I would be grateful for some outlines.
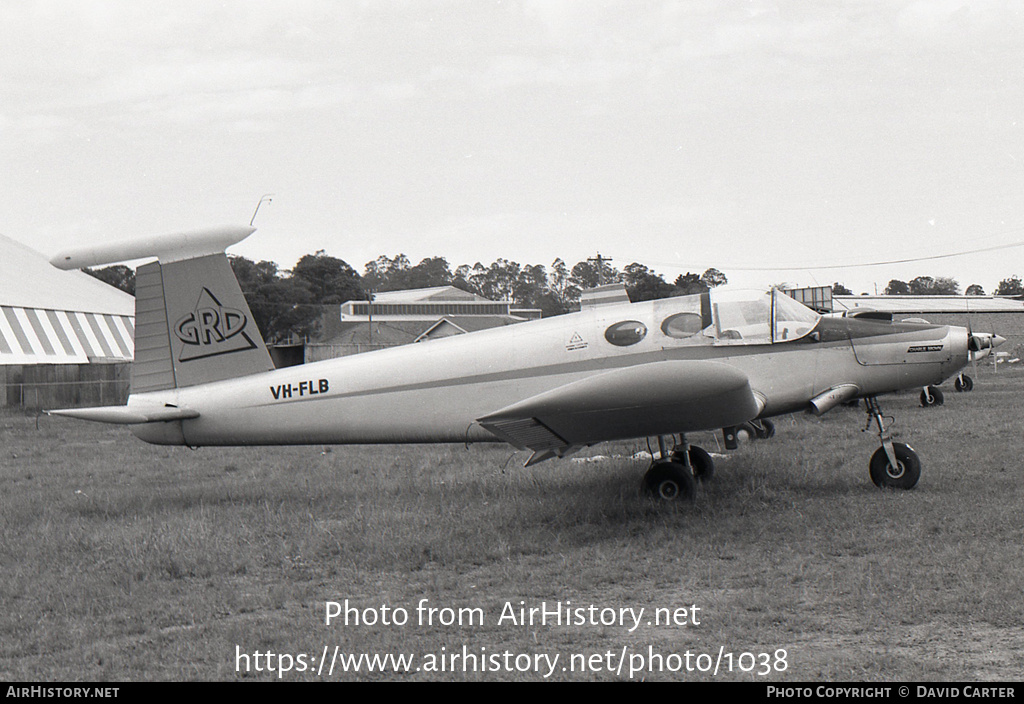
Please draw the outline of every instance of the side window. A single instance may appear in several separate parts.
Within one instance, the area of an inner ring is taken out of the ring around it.
[[[612,325],[607,328],[605,334],[606,340],[612,344],[618,346],[627,346],[635,344],[639,342],[646,336],[647,328],[642,322],[636,321],[624,321]]]
[[[663,321],[661,325],[661,330],[666,336],[678,339],[687,338],[700,332],[703,328],[701,314],[692,312],[683,312],[670,316]]]

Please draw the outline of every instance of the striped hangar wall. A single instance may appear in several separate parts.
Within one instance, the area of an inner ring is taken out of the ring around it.
[[[0,365],[45,364],[80,364],[101,360],[130,361],[133,357],[134,326],[131,316],[60,310],[48,310],[0,305]]]
[[[134,297],[79,271],[63,271],[51,266],[43,254],[0,235],[0,406],[39,408],[123,403],[128,390],[130,365],[134,350]]]

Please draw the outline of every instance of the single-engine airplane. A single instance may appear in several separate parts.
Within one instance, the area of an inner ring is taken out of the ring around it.
[[[951,326],[823,317],[778,290],[740,293],[721,291],[630,304],[621,289],[609,302],[557,317],[275,370],[224,251],[251,234],[255,228],[228,226],[60,253],[50,261],[59,268],[72,269],[156,256],[157,261],[138,267],[136,282],[135,357],[127,406],[53,410],[52,414],[128,426],[136,436],[149,443],[198,447],[209,445],[460,443],[503,441],[532,453],[527,466],[608,440],[657,437],[659,450],[642,480],[644,489],[663,500],[692,496],[696,482],[713,474],[711,455],[686,441],[689,432],[735,428],[751,421],[806,410],[821,414],[850,399],[863,398],[869,420],[876,424],[881,447],[870,458],[870,477],[877,486],[910,489],[919,481],[920,461],[909,445],[893,441],[876,397],[880,394],[941,383],[967,364],[971,350],[990,349],[1004,339]]]

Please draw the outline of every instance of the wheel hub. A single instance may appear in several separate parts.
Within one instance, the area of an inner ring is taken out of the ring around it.
[[[665,480],[658,485],[658,494],[660,498],[667,500],[674,500],[680,495],[680,487],[674,480]]]
[[[891,464],[887,464],[886,473],[890,478],[894,479],[898,479],[902,477],[905,472],[905,468],[902,462],[897,462],[897,466],[894,468]]]

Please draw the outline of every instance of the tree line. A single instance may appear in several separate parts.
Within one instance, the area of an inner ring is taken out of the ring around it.
[[[270,261],[255,262],[239,255],[228,258],[263,337],[269,343],[316,336],[323,305],[337,305],[350,300],[372,300],[376,293],[450,285],[495,301],[512,301],[516,307],[540,309],[545,318],[578,310],[581,291],[603,284],[623,282],[633,302],[704,292],[728,282],[724,273],[712,267],[699,274],[686,272],[671,282],[645,265],[633,262],[619,270],[599,255],[569,267],[560,257],[550,265],[523,265],[500,257],[489,265],[479,263],[452,268],[444,257],[426,258],[414,265],[404,253],[390,257],[383,255],[365,264],[361,275],[345,261],[320,251],[303,256],[289,272]],[[883,291],[887,295],[959,295],[960,287],[956,280],[946,277],[919,276],[908,282],[892,279]],[[125,265],[86,271],[101,280],[134,295],[135,271]],[[1024,282],[1015,275],[1001,281],[994,293],[1007,296],[1024,295]],[[832,287],[833,295],[853,295],[852,291],[837,281]],[[965,295],[986,295],[982,287],[974,283],[966,288]]]
[[[884,295],[960,295],[960,285],[954,278],[942,277],[919,276],[908,282],[894,279],[890,281],[883,291]],[[999,296],[1017,296],[1024,295],[1024,282],[1015,274],[999,283],[993,294]],[[983,287],[978,284],[970,284],[963,293],[969,296],[982,296],[986,295]],[[833,295],[853,295],[852,291],[839,282],[833,284]]]
[[[303,256],[289,272],[270,261],[255,262],[242,256],[230,256],[229,260],[257,324],[267,343],[280,342],[293,337],[303,338],[315,336],[323,306],[340,304],[352,300],[372,300],[377,293],[448,285],[497,301],[512,301],[515,307],[540,309],[545,317],[578,310],[581,291],[601,284],[624,283],[631,300],[638,301],[703,292],[728,282],[726,276],[713,267],[700,274],[687,272],[671,282],[643,264],[632,263],[619,270],[603,257],[579,262],[570,268],[560,257],[549,266],[526,265],[500,258],[490,264],[459,265],[453,270],[444,257],[430,257],[414,265],[404,253],[390,257],[383,255],[365,265],[361,275],[345,261],[320,251]],[[134,296],[135,271],[125,265],[116,265],[86,272]]]

